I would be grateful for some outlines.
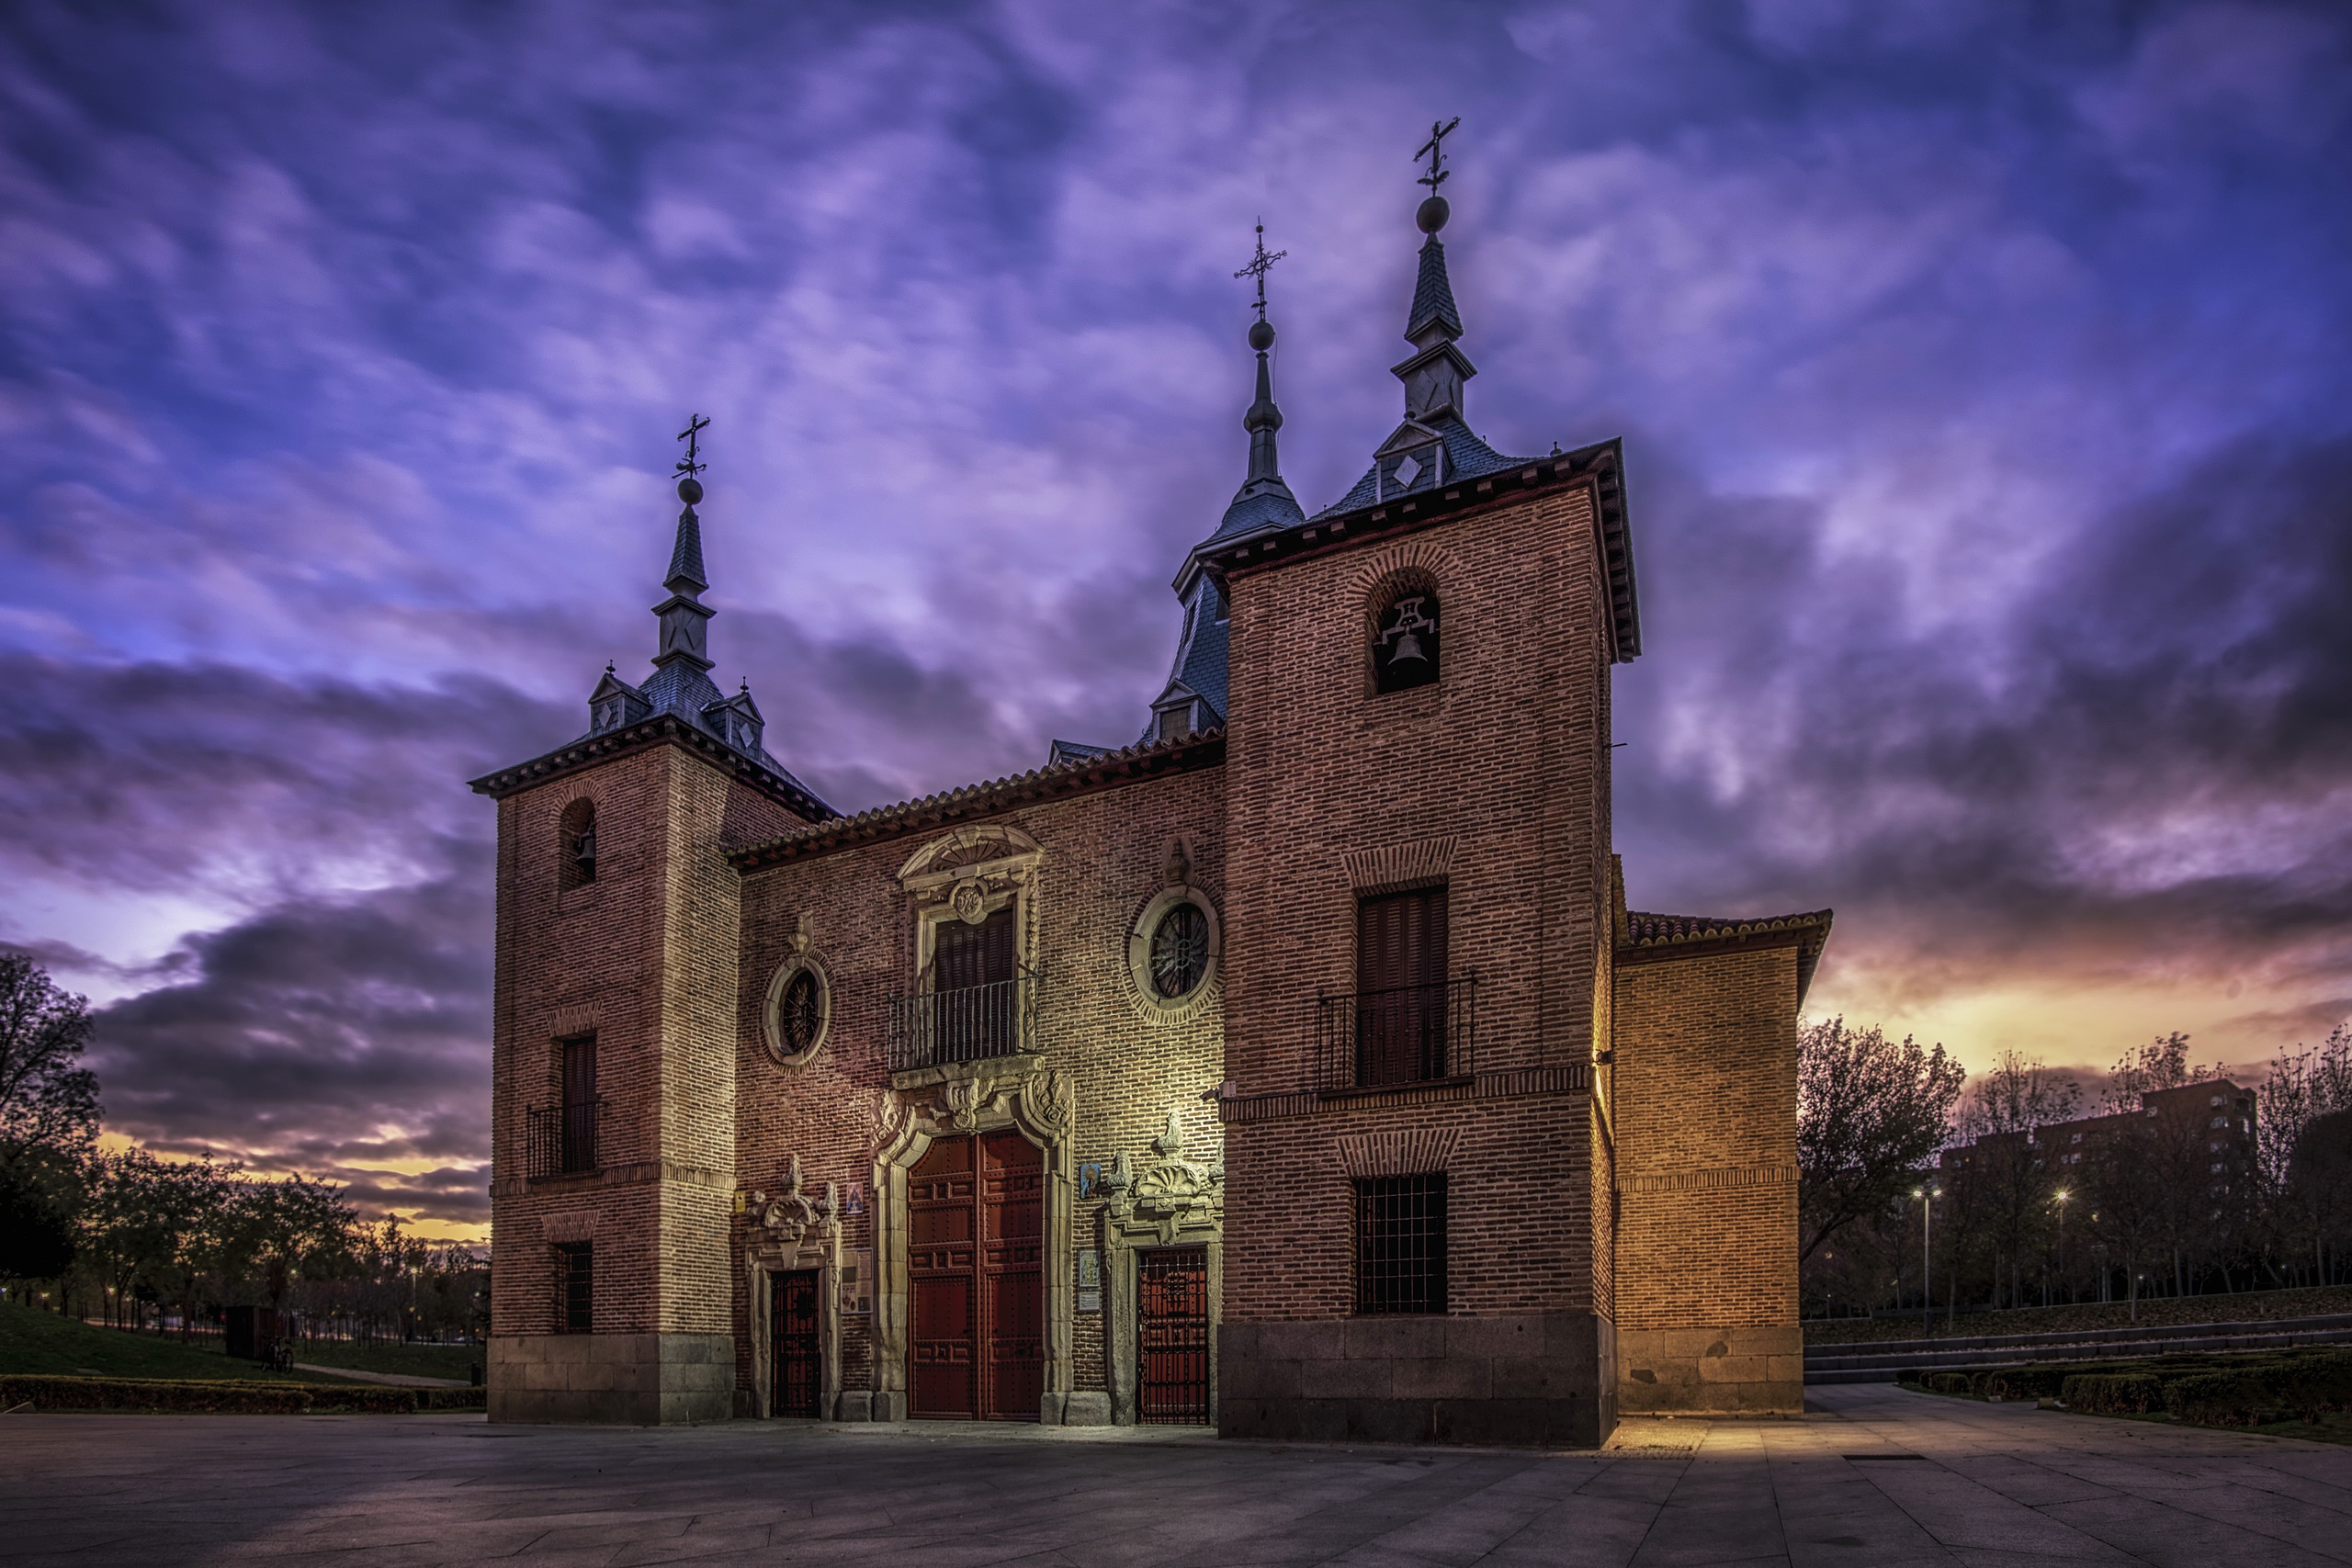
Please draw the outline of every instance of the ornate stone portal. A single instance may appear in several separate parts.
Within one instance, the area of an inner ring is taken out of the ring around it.
[[[775,1195],[758,1190],[743,1192],[742,1201],[749,1234],[744,1254],[751,1334],[751,1414],[763,1418],[771,1415],[774,1383],[773,1276],[800,1270],[818,1270],[823,1410],[836,1411],[841,1397],[839,1201],[835,1183],[828,1182],[821,1199],[812,1200],[805,1193],[800,1161],[797,1155],[789,1156],[784,1188]]]
[[[1104,1271],[1107,1289],[1105,1335],[1113,1423],[1125,1426],[1137,1421],[1138,1252],[1156,1247],[1201,1246],[1205,1251],[1208,1287],[1210,1421],[1216,1420],[1217,1326],[1221,1317],[1224,1175],[1221,1160],[1204,1164],[1184,1158],[1187,1145],[1178,1105],[1170,1105],[1164,1131],[1151,1143],[1152,1157],[1138,1168],[1120,1150],[1103,1181],[1108,1200],[1102,1212]]]
[[[1102,1394],[1073,1394],[1073,1220],[1075,1191],[1070,1139],[1076,1122],[1075,1089],[1068,1074],[1041,1067],[1034,1057],[1008,1057],[941,1067],[933,1081],[882,1091],[877,1107],[874,1182],[876,1194],[873,1392],[841,1393],[835,1404],[841,1419],[903,1420],[908,1416],[908,1355],[910,1328],[908,1176],[935,1139],[1012,1128],[1042,1150],[1044,1170],[1042,1275],[1046,1325],[1044,1388],[1039,1416],[1046,1424],[1101,1425],[1110,1415]]]

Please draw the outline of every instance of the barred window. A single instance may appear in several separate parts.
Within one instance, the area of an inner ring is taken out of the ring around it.
[[[1447,1310],[1446,1258],[1447,1176],[1443,1173],[1362,1179],[1355,1182],[1355,1262],[1357,1314],[1442,1314]]]
[[[593,1242],[559,1243],[555,1247],[556,1314],[557,1331],[563,1333],[587,1333],[593,1331]]]

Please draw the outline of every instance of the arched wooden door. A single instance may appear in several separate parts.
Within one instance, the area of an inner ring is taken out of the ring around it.
[[[1037,1420],[1044,1383],[1043,1153],[1015,1132],[936,1139],[909,1177],[910,1272],[912,1293],[910,1377],[910,1414],[917,1418]]]

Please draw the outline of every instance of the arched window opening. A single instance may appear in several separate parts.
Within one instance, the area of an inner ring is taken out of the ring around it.
[[[1437,682],[1440,677],[1440,621],[1438,595],[1430,589],[1416,588],[1398,592],[1380,617],[1373,649],[1376,691],[1383,693],[1402,691]]]
[[[582,886],[595,880],[597,861],[595,810],[592,802],[579,799],[565,808],[559,826],[560,884],[565,889]]]

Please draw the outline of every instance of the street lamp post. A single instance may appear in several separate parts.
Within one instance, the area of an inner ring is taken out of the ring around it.
[[[1923,1304],[1922,1308],[1923,1337],[1931,1333],[1932,1303],[1931,1277],[1931,1200],[1941,1196],[1939,1188],[1914,1189],[1912,1197],[1922,1202],[1923,1230]]]
[[[2058,1266],[2061,1284],[2068,1288],[2071,1304],[2071,1287],[2067,1282],[2064,1247],[2065,1206],[2071,1195],[2067,1190],[2060,1189],[2053,1194],[2058,1209]]]

